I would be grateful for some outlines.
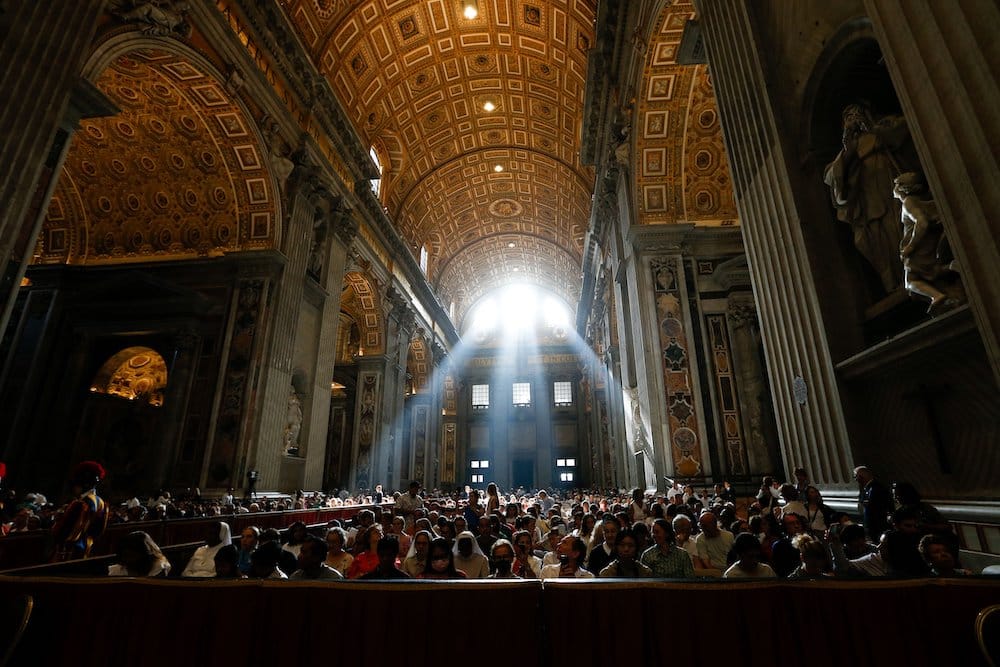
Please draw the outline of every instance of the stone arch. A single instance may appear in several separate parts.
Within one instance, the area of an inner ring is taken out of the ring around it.
[[[877,114],[903,113],[887,68],[881,62],[881,50],[868,22],[859,20],[845,25],[828,45],[820,56],[807,84],[802,118],[807,120],[803,123],[804,140],[799,144],[825,162],[835,155],[841,144],[841,113],[846,105],[862,101],[868,102]]]
[[[359,271],[349,271],[344,278],[344,290],[341,301],[341,309],[350,314],[359,327],[361,335],[361,348],[358,356],[380,354],[384,353],[384,340],[385,322],[380,295],[372,279]]]
[[[163,391],[167,384],[168,374],[165,361],[159,353],[151,348],[142,346],[133,346],[121,350],[110,357],[101,367],[95,375],[90,387],[90,392],[120,397],[130,401],[139,401],[155,407],[162,407],[164,399]]]
[[[46,215],[36,254],[36,263],[98,264],[185,259],[276,247],[281,217],[280,190],[271,169],[269,153],[250,112],[211,63],[177,41],[141,36],[132,31],[114,36],[96,48],[83,72],[122,110],[117,116],[84,120],[75,136]]]

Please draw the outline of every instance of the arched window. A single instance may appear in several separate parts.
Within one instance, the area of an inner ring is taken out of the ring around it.
[[[376,197],[380,196],[381,177],[383,170],[380,160],[373,145],[370,149],[370,156],[376,167],[379,174],[379,178],[370,180],[372,190]]]
[[[428,256],[429,256],[426,244],[421,246],[420,251],[419,263],[421,271],[425,274],[427,273],[428,265]]]

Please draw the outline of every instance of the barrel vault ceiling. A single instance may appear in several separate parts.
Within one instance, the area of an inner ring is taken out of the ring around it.
[[[594,167],[582,165],[580,158],[588,52],[594,47],[595,0],[477,0],[478,16],[464,17],[465,0],[271,0],[283,8],[317,68],[325,75],[362,140],[373,147],[384,169],[380,197],[391,221],[417,258],[423,246],[428,250],[427,276],[446,309],[454,302],[456,325],[481,296],[508,283],[530,283],[549,289],[574,309],[580,298],[583,247],[595,184]],[[116,58],[94,82],[122,110],[118,116],[84,121],[73,142],[47,214],[35,263],[98,264],[173,260],[277,247],[277,197],[265,166],[267,148],[252,138],[252,119],[235,103],[228,84],[181,56],[149,47]],[[631,98],[618,101],[632,122],[627,137],[634,216],[638,224],[736,225],[736,213],[708,67],[676,62],[685,23],[695,15],[690,0],[660,1],[664,9],[633,36],[645,62]]]
[[[595,174],[579,162],[587,56],[593,42],[595,0],[479,0],[477,18],[464,18],[462,0],[337,2],[330,0],[287,0],[283,5],[320,71],[327,77],[362,138],[374,147],[383,166],[382,203],[416,256],[423,245],[428,251],[428,276],[446,307],[454,300],[458,319],[483,294],[506,283],[527,282],[543,286],[563,297],[572,308],[578,302],[583,244]]]

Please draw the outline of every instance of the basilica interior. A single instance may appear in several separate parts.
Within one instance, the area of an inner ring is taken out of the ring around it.
[[[495,482],[503,488],[666,488],[674,479],[701,486],[728,480],[750,489],[766,474],[786,479],[801,465],[832,502],[855,503],[854,465],[865,464],[886,480],[908,480],[956,522],[966,551],[1000,555],[1000,278],[999,53],[995,46],[1000,9],[992,2],[641,0],[266,0],[82,0],[52,3],[0,1],[0,157],[0,248],[4,256],[0,320],[0,454],[13,484],[59,494],[75,462],[95,458],[110,470],[103,492],[113,497],[191,486],[218,495],[259,473],[258,488],[276,491],[405,488],[410,479],[443,491]],[[934,275],[899,253],[900,233],[935,234]],[[921,195],[893,195],[893,177],[920,174]]]

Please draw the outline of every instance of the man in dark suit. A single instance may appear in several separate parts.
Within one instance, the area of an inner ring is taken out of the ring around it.
[[[607,514],[602,522],[601,527],[603,534],[604,542],[600,545],[596,546],[592,549],[587,562],[587,569],[591,572],[597,574],[612,561],[616,559],[615,543],[620,526],[617,519]]]
[[[877,543],[883,533],[888,527],[888,517],[893,508],[891,495],[888,488],[876,479],[871,471],[865,466],[859,466],[854,469],[854,475],[859,487],[858,506],[858,513],[865,528],[866,533],[873,542]]]

